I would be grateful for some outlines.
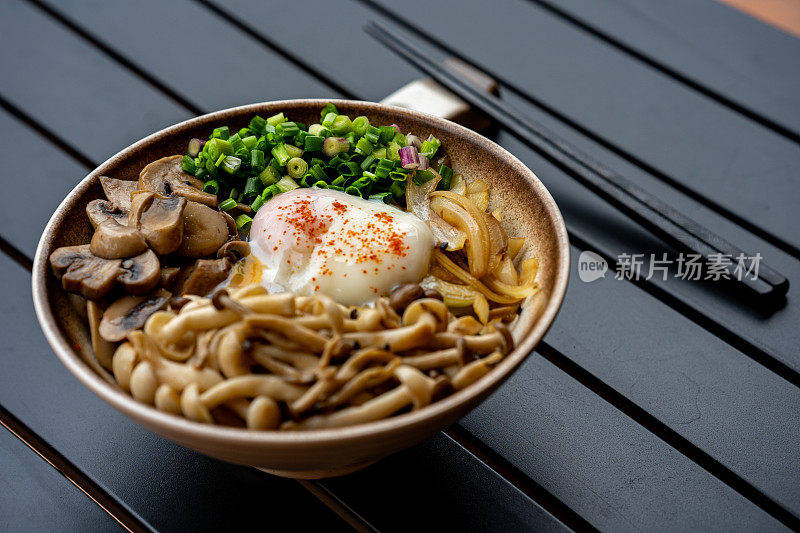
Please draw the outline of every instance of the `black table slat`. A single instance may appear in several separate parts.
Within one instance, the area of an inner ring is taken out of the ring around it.
[[[114,62],[30,5],[17,0],[4,3],[0,26],[0,42],[4,50],[4,67],[14,74],[0,77],[0,94],[51,129],[63,139],[82,139],[86,155],[96,161],[102,161],[142,136],[190,117],[190,113],[180,107],[132,74],[120,68]]]
[[[794,182],[800,154],[797,144],[737,114],[607,45],[599,44],[597,40],[532,3],[504,0],[489,4],[478,0],[437,2],[432,4],[415,0],[403,8],[404,13],[425,12],[426,17],[417,17],[417,23],[477,62],[511,80],[573,120],[658,169],[686,187],[696,191],[784,240],[800,251],[800,236],[797,231],[793,207],[800,201],[800,191]],[[455,10],[460,13],[457,23],[449,23]],[[498,39],[497,35],[513,35],[515,39]],[[380,2],[391,9],[397,9],[395,4]]]
[[[100,532],[125,531],[122,527],[100,507],[7,430],[0,426],[0,471],[3,477],[3,488],[0,492],[0,531],[46,531],[54,533],[80,531],[88,533],[95,531]]]
[[[533,0],[546,6],[555,6],[560,11],[640,54],[664,68],[687,77],[707,90],[731,100],[735,103],[800,135],[800,71],[796,67],[800,49],[800,40],[753,17],[718,2],[698,2],[691,0],[674,0],[668,3],[657,0],[561,0],[555,3],[550,0]]]

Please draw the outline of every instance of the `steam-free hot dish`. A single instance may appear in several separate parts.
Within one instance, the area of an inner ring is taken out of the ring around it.
[[[269,430],[299,430],[360,424],[421,408],[480,379],[513,349],[512,325],[524,299],[538,293],[536,258],[520,259],[525,240],[506,235],[500,210],[488,211],[491,191],[479,176],[464,177],[451,167],[445,146],[426,132],[402,132],[397,125],[374,125],[363,115],[352,120],[328,103],[316,124],[306,126],[280,114],[265,119],[257,116],[234,134],[226,125],[213,130],[207,139],[191,139],[186,153],[163,158],[144,166],[136,182],[100,177],[106,198],[90,202],[85,211],[95,231],[90,243],[57,249],[49,256],[52,270],[78,306],[85,309],[94,353],[84,357],[96,372],[140,401],[199,422]]]

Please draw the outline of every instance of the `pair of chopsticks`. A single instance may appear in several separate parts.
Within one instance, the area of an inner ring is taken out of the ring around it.
[[[787,278],[762,262],[757,265],[757,275],[753,272],[737,276],[735,271],[737,258],[748,258],[752,257],[725,239],[689,218],[635,184],[596,161],[531,119],[524,116],[495,95],[487,93],[453,71],[429,58],[425,51],[410,43],[407,38],[383,24],[373,21],[364,28],[366,32],[430,77],[485,114],[568,174],[680,252],[702,255],[707,265],[718,262],[721,257],[730,258],[730,264],[721,264],[728,273],[730,280],[740,286],[750,296],[755,296],[758,302],[781,300],[788,290],[789,282]]]

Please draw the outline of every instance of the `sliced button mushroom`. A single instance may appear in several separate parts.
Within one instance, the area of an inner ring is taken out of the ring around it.
[[[133,257],[147,250],[147,244],[142,233],[134,227],[122,225],[114,219],[109,219],[98,225],[91,241],[90,249],[93,254],[104,259],[112,259]]]
[[[102,222],[112,219],[123,225],[127,224],[128,216],[128,211],[116,206],[111,202],[100,199],[91,201],[87,206],[85,210],[93,228],[97,228]]]
[[[116,301],[104,312],[99,328],[100,335],[109,342],[117,342],[123,340],[130,332],[143,327],[148,318],[157,311],[165,308],[172,294],[160,288],[157,292],[144,296],[125,296]]]
[[[174,252],[180,247],[184,234],[184,220],[183,215],[187,203],[186,199],[178,197],[163,197],[151,192],[139,192],[134,195],[129,216],[128,225],[139,229],[150,246],[157,254],[164,255]]]
[[[225,258],[213,260],[201,259],[196,261],[194,265],[185,273],[185,280],[180,287],[180,294],[190,294],[204,296],[211,293],[219,284],[226,280],[233,265]]]
[[[198,258],[214,254],[228,240],[228,227],[225,219],[220,212],[200,203],[188,202],[183,214],[184,228],[183,239],[178,250],[179,255],[189,258]]]
[[[206,193],[202,191],[203,185],[202,181],[184,172],[182,168],[182,155],[174,155],[157,160],[147,165],[139,175],[138,189],[150,191],[166,196],[178,196],[213,207],[217,207],[217,199],[215,194]]]
[[[114,260],[103,259],[91,254],[90,245],[85,245],[59,248],[50,255],[50,263],[55,275],[62,281],[62,286],[66,291],[79,294],[88,299],[95,300],[102,298],[109,293],[116,283],[122,261],[118,259]]]
[[[138,185],[137,181],[121,180],[104,176],[99,177],[100,182],[107,199],[114,205],[126,212],[130,210],[131,204],[131,195],[137,189]]]
[[[147,250],[146,252],[131,258],[123,260],[120,265],[121,271],[117,277],[118,281],[125,286],[126,290],[131,294],[135,295],[139,295],[147,293],[154,289],[158,284],[161,278],[160,266],[159,259],[152,250]]]

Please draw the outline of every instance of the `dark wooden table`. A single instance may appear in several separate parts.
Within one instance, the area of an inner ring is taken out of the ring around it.
[[[420,530],[778,530],[800,526],[800,179],[800,41],[710,0],[470,0],[389,2],[380,0],[306,1],[209,0],[114,2],[101,1],[1,0],[0,13],[0,144],[3,148],[0,211],[1,322],[0,421],[12,432],[0,431],[0,530],[63,531],[135,529],[166,531],[228,530],[248,526],[403,531]],[[441,39],[503,82],[502,96],[584,150],[744,248],[758,253],[793,281],[785,307],[758,312],[715,283],[662,280],[580,282],[576,273],[579,252],[592,249],[614,264],[620,253],[668,253],[664,246],[502,130],[490,135],[531,167],[549,187],[565,215],[572,242],[573,275],[563,309],[541,346],[499,391],[455,427],[354,475],[301,484],[213,460],[176,446],[130,422],[83,388],[50,352],[32,312],[28,268],[43,226],[64,195],[94,166],[137,139],[190,116],[245,103],[299,97],[343,97],[378,101],[419,75],[360,31],[370,18],[409,23],[412,30]]]

